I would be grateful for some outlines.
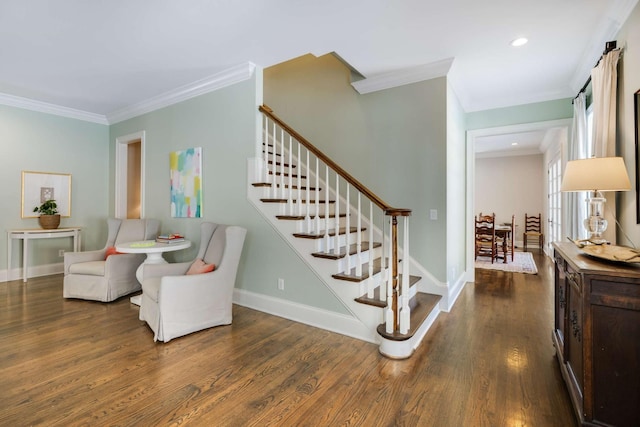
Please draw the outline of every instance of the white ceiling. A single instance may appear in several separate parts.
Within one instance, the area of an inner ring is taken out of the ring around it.
[[[250,62],[264,68],[307,53],[318,55],[335,52],[367,79],[453,59],[448,75],[457,94],[467,112],[575,96],[609,39],[613,38],[638,0],[541,0],[525,2],[509,0],[350,0],[243,0],[119,0],[99,1],[77,0],[1,0],[0,5],[0,103],[9,105],[52,106],[73,112],[83,112],[96,121],[113,122],[114,113],[196,83]],[[510,47],[510,41],[521,36],[529,37],[529,44],[519,48]]]

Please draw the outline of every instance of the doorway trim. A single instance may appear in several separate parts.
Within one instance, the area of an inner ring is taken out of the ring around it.
[[[572,124],[572,119],[559,119],[549,121],[535,122],[480,129],[472,130],[468,130],[466,136],[467,189],[466,194],[466,262],[466,282],[475,282],[475,256],[474,252],[475,242],[474,218],[475,184],[475,148],[476,140],[481,137],[514,134],[525,132],[544,130],[549,130],[555,128],[565,128],[569,136]],[[547,145],[542,147],[543,151],[542,154],[555,148]]]
[[[145,139],[146,131],[140,131],[116,138],[116,151],[115,155],[116,159],[115,172],[115,217],[122,219],[127,218],[127,173],[128,151],[128,145],[140,141],[141,160],[140,171],[140,194],[141,200],[140,217],[145,218]]]

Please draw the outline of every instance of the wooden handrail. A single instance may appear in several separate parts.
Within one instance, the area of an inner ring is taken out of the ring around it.
[[[332,169],[346,181],[354,187],[385,212],[386,215],[395,216],[411,216],[411,210],[404,208],[395,208],[387,204],[374,193],[347,172],[336,163],[297,132],[289,126],[273,113],[272,109],[265,105],[259,106],[259,111],[268,116],[290,135],[305,147],[324,163]]]

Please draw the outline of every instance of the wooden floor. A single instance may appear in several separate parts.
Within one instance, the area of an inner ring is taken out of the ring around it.
[[[138,309],[125,298],[109,304],[62,299],[62,276],[30,279],[26,286],[20,281],[0,283],[0,426],[137,425],[141,426],[188,425],[219,426],[512,426],[575,426],[569,400],[556,362],[551,341],[553,292],[551,262],[536,255],[539,272],[538,276],[477,269],[476,283],[467,284],[451,312],[440,316],[413,357],[404,361],[389,360],[378,354],[377,346],[235,305],[233,325],[206,330],[164,344],[153,342],[151,329],[138,320]]]

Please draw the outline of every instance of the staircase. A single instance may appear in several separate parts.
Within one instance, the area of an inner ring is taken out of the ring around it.
[[[249,200],[293,248],[325,284],[343,303],[353,317],[351,335],[380,344],[380,352],[387,357],[399,359],[410,357],[441,310],[440,304],[443,290],[422,280],[422,276],[428,273],[409,256],[409,209],[391,207],[275,115],[267,106],[260,106],[262,136],[256,146],[256,158],[250,163],[248,194]]]

